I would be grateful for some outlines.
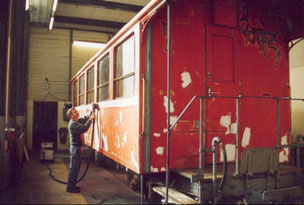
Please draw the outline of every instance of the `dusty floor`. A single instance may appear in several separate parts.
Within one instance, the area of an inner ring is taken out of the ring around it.
[[[0,204],[140,204],[141,200],[140,193],[137,193],[130,189],[126,184],[126,175],[117,170],[113,172],[96,165],[98,164],[92,159],[86,177],[77,185],[81,187],[81,193],[67,193],[65,185],[54,181],[49,176],[49,172],[44,163],[41,163],[39,154],[30,156],[30,160],[28,162],[24,162],[22,168],[18,172],[13,183],[9,187],[0,190]],[[50,163],[54,176],[63,181],[67,181],[67,171],[68,153],[62,153],[60,154],[55,154],[54,163]],[[80,175],[83,173],[86,166],[86,161],[84,160],[81,168]]]

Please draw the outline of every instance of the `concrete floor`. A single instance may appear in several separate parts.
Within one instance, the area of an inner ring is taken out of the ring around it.
[[[122,172],[118,170],[114,170],[110,171],[98,166],[96,162],[92,160],[86,176],[82,181],[77,184],[81,187],[81,193],[66,193],[66,185],[54,181],[48,176],[49,172],[44,164],[40,162],[39,154],[31,155],[29,161],[23,163],[22,169],[18,170],[14,183],[8,187],[0,190],[0,204],[141,204],[140,193],[135,192],[128,187],[126,183],[126,175]],[[55,162],[49,164],[53,171],[53,175],[57,178],[63,181],[67,181],[67,171],[68,153],[62,154],[55,154]],[[81,176],[86,166],[86,162],[84,159],[83,162],[80,173]]]

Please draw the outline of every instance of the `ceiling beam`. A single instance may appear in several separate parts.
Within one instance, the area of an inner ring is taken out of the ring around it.
[[[60,0],[59,3],[68,4],[73,4],[87,6],[99,6],[104,7],[108,9],[124,11],[137,13],[144,7],[135,5],[120,3],[113,2],[101,0]]]
[[[102,30],[102,28],[98,29],[83,28],[75,27],[77,28],[72,27],[67,26],[69,25],[60,26],[62,25],[54,25],[53,29],[61,29],[77,31],[95,32],[102,33],[112,36],[116,34],[119,30],[118,29],[115,33],[115,31],[110,31]],[[48,23],[43,23],[31,22],[30,25],[36,27],[48,28]]]
[[[91,19],[81,18],[71,17],[61,16],[55,15],[54,20],[55,18],[55,22],[59,22],[63,23],[74,24],[89,25],[94,26],[105,27],[109,27],[118,29],[122,28],[125,24],[126,23],[120,22],[108,21]]]

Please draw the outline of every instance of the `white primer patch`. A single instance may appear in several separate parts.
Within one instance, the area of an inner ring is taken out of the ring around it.
[[[126,144],[127,140],[127,133],[124,133],[123,136],[122,141],[122,145]]]
[[[167,129],[165,127],[163,130],[163,133],[167,133]]]
[[[131,161],[137,169],[138,170],[139,170],[138,165],[135,158],[133,150],[131,152]]]
[[[237,123],[232,123],[230,127],[231,134],[237,134]]]
[[[123,116],[123,112],[119,112],[119,122],[122,123]]]
[[[244,130],[243,136],[242,139],[242,147],[245,147],[249,145],[251,134],[251,128],[246,127]]]
[[[233,144],[226,144],[225,147],[227,155],[227,161],[234,161],[235,159],[235,145]],[[224,158],[222,152],[220,152],[220,160],[222,163]]]
[[[173,125],[177,119],[177,116],[170,116],[170,125]],[[166,121],[168,124],[167,120]]]
[[[99,137],[95,137],[97,135],[94,134],[93,138],[94,137],[94,148],[97,150],[99,150],[99,146],[100,144],[99,139],[100,141]],[[98,134],[98,131],[97,126],[94,126],[94,133],[96,133]]]
[[[118,120],[117,119],[114,123],[114,127],[115,125],[117,127],[119,124]]]
[[[164,103],[163,104],[165,108],[167,114],[168,112],[168,97],[166,96],[164,96]],[[174,111],[174,105],[171,99],[170,100],[170,113],[173,113]]]
[[[183,81],[182,86],[184,89],[186,87],[192,82],[190,73],[189,72],[185,72],[181,74],[181,80]]]
[[[289,150],[288,148],[284,148],[282,149],[284,150],[280,151],[279,156],[279,162],[284,162],[288,161]],[[281,145],[286,145],[288,144],[287,139],[287,135],[286,135],[282,137],[281,140]]]
[[[158,172],[158,168],[153,168],[153,166],[151,166],[151,171],[154,172]]]
[[[104,101],[103,101],[99,103],[100,107],[104,108],[115,107],[123,107],[136,106],[138,105],[139,99],[138,95],[133,96],[135,97],[125,98],[118,98],[114,100]]]
[[[115,147],[120,148],[120,137],[116,135],[115,138],[116,138],[116,142],[114,142],[114,146],[117,146]]]
[[[282,137],[281,140],[281,145],[288,145],[287,139],[287,135],[286,135]]]
[[[164,147],[157,147],[156,149],[156,153],[159,155],[163,155],[164,151]]]
[[[289,149],[288,148],[284,148],[281,152],[280,150],[279,157],[279,162],[284,162],[288,161]]]
[[[161,134],[159,133],[154,133],[153,136],[159,138]]]
[[[220,123],[221,126],[227,128],[226,133],[225,131],[225,135],[226,135],[230,134],[230,127],[229,127],[231,123],[231,116],[229,115],[224,115],[226,116],[221,116]]]
[[[104,144],[104,150],[107,151],[108,151],[108,147],[107,136],[103,134],[102,133],[102,137]]]
[[[162,166],[161,171],[166,171],[166,169],[167,168],[163,167]]]

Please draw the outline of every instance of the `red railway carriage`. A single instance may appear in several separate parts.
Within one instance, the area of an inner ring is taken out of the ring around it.
[[[100,109],[97,114],[93,148],[138,174],[165,172],[166,168],[168,120],[168,111],[170,115],[170,124],[176,123],[170,134],[170,168],[187,168],[199,166],[200,135],[203,149],[211,148],[212,138],[219,136],[226,147],[227,161],[238,163],[243,152],[249,148],[278,147],[279,162],[287,162],[290,156],[289,149],[280,145],[288,145],[291,126],[289,97],[290,91],[289,82],[288,43],[293,37],[282,20],[282,13],[292,18],[290,7],[282,7],[281,3],[242,0],[237,1],[217,0],[213,1],[201,0],[171,1],[170,32],[169,40],[166,1],[155,0],[151,2],[110,40],[105,47],[86,63],[71,81],[73,89],[73,104],[82,112],[89,110],[92,102],[99,103]],[[171,68],[170,97],[168,100],[167,85],[167,62],[168,46],[170,50]],[[211,153],[203,153],[203,165],[211,164]],[[178,117],[194,96],[202,96],[191,104],[182,117]],[[86,143],[90,145],[91,131],[85,134]],[[223,155],[218,151],[218,162],[223,161]]]

